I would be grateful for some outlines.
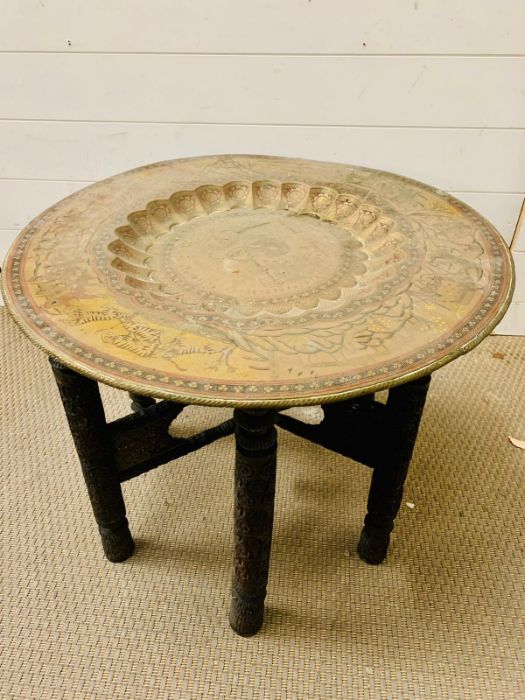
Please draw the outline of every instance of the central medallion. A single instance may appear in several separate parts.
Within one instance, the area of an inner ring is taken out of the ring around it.
[[[366,256],[356,251],[362,245],[333,223],[317,221],[305,216],[298,216],[286,211],[271,211],[260,209],[220,213],[212,217],[195,219],[183,227],[178,227],[152,248],[152,257],[163,261],[155,270],[153,275],[161,284],[160,288],[164,294],[177,294],[181,286],[205,297],[209,296],[243,306],[252,302],[257,305],[296,300],[300,305],[300,300],[340,279],[346,271],[352,270],[342,282],[347,286],[353,286],[356,282],[355,275],[365,270],[361,261]],[[351,252],[356,250],[353,265]]]
[[[152,201],[143,211],[129,213],[128,225],[116,229],[116,238],[107,246],[113,255],[111,285],[134,305],[145,306],[162,314],[175,314],[192,323],[204,324],[210,315],[238,328],[254,323],[259,326],[276,318],[293,323],[304,314],[320,313],[326,318],[354,313],[364,299],[378,299],[407,283],[410,240],[396,228],[394,220],[378,208],[363,201],[353,193],[341,192],[326,186],[310,186],[300,182],[237,181],[221,185],[204,185],[195,189],[176,192],[169,199]]]

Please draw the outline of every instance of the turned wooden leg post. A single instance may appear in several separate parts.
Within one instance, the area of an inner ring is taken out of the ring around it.
[[[400,508],[404,485],[412,455],[430,381],[430,374],[409,383],[392,388],[389,392],[386,409],[384,433],[381,437],[385,442],[378,462],[374,467],[368,501],[368,509],[358,546],[358,551],[360,558],[371,564],[379,564],[385,559],[395,518]]]
[[[244,637],[255,634],[262,626],[271,547],[274,507],[277,439],[273,411],[236,409],[234,413],[236,446],[234,521],[234,568],[230,617],[230,624],[233,630]]]
[[[57,383],[69,426],[79,458],[91,503],[100,534],[105,555],[111,562],[119,562],[128,558],[133,552],[134,544],[128,525],[120,481],[115,466],[111,446],[109,440],[103,406],[97,382],[80,375],[66,367],[53,357],[49,359]]]
[[[145,396],[129,392],[129,396],[131,400],[131,407],[134,413],[143,413],[145,409],[151,406],[156,404],[156,400],[148,396]]]

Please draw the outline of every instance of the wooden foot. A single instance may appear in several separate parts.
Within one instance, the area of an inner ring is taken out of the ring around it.
[[[234,413],[236,446],[234,525],[234,568],[230,614],[230,626],[240,636],[252,636],[262,627],[269,570],[274,508],[277,439],[273,411],[235,409]]]
[[[105,555],[111,562],[121,562],[128,558],[134,550],[134,543],[129,530],[124,501],[120,481],[115,464],[102,402],[97,382],[80,375],[63,365],[54,358],[49,358],[60,394],[70,429],[80,461],[89,496],[100,534]]]
[[[379,564],[385,559],[395,518],[401,505],[403,489],[414,447],[430,381],[430,374],[409,383],[392,388],[389,392],[384,418],[383,445],[373,472],[368,501],[368,509],[358,546],[358,554],[366,563]]]
[[[361,559],[367,563],[376,565],[382,563],[386,557],[390,541],[390,534],[379,531],[374,531],[372,528],[365,526],[362,530],[358,544],[357,550]]]

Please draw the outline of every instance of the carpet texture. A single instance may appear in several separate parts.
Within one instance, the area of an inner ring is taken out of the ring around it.
[[[473,352],[438,371],[433,379],[403,503],[387,562],[376,568],[360,561],[355,550],[364,513],[370,470],[280,431],[275,529],[265,624],[258,636],[245,640],[231,633],[227,621],[231,562],[233,441],[231,437],[124,485],[131,528],[138,551],[125,564],[110,564],[103,557],[76,456],[45,356],[30,344],[0,308],[1,358],[1,579],[0,697],[27,700],[31,698],[159,699],[228,698],[258,699],[407,698],[525,698],[525,607],[524,572],[525,452],[509,444],[508,435],[525,438],[525,338],[491,337]],[[228,409],[186,408],[177,422],[180,434],[202,429],[229,417]],[[105,387],[103,395],[110,419],[129,411],[127,395]]]

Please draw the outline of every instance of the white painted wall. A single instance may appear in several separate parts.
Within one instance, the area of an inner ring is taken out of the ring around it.
[[[525,2],[521,0],[369,0],[365,3],[337,0],[61,0],[1,0],[0,25],[0,257],[21,228],[42,209],[88,183],[146,162],[203,153],[244,152],[288,155],[351,162],[396,171],[439,186],[471,204],[492,221],[510,243],[525,191]],[[514,248],[519,278],[515,302],[498,330],[525,334],[525,233]]]

